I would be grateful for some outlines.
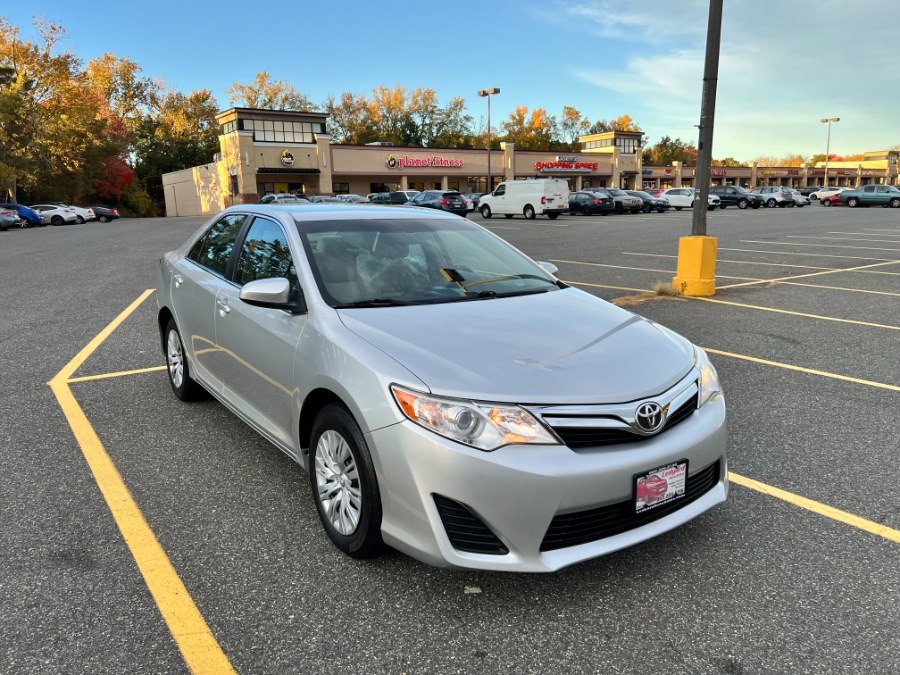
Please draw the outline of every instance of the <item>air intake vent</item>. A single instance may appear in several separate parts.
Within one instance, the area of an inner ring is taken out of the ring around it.
[[[460,503],[440,495],[434,495],[434,500],[449,540],[455,549],[462,551],[483,554],[504,555],[509,552],[507,548],[485,524],[464,505]]]

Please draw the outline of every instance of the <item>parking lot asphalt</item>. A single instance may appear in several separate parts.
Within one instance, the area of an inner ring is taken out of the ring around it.
[[[719,238],[717,295],[710,300],[659,297],[647,292],[674,276],[678,238],[690,233],[690,211],[642,216],[566,217],[554,221],[471,217],[537,259],[555,262],[561,279],[676,330],[709,350],[724,384],[729,407],[730,471],[758,483],[733,483],[729,502],[674,531],[636,547],[549,575],[515,575],[430,568],[395,552],[369,563],[349,560],[330,545],[319,524],[305,474],[214,400],[187,406],[173,398],[165,377],[155,324],[155,299],[149,295],[107,336],[95,337],[154,284],[157,259],[186,238],[204,219],[131,220],[0,233],[0,359],[6,415],[0,416],[3,474],[0,483],[0,673],[188,672],[224,672],[214,657],[183,655],[151,587],[161,560],[138,569],[134,540],[125,540],[101,491],[108,478],[89,469],[83,435],[93,431],[118,473],[225,663],[239,673],[641,673],[892,673],[900,670],[900,569],[898,565],[900,442],[896,421],[900,393],[900,217],[896,210],[811,208],[710,212],[709,233]],[[87,345],[93,350],[65,382],[88,425],[71,425],[48,384]]]

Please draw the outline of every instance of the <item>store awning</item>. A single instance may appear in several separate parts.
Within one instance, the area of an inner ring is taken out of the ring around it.
[[[316,168],[274,167],[261,167],[257,169],[257,174],[321,174],[320,169]]]

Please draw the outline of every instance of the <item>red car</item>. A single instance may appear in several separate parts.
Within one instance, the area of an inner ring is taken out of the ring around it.
[[[835,194],[824,197],[819,200],[821,205],[826,207],[831,206],[847,206],[846,202],[841,202],[840,197],[841,192]]]
[[[668,482],[663,478],[656,475],[640,478],[637,482],[637,500],[642,501],[646,504],[650,504],[654,502],[664,495],[668,489]]]

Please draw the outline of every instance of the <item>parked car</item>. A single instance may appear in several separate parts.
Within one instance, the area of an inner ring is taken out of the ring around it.
[[[68,224],[73,224],[77,222],[77,217],[74,211],[68,207],[64,207],[54,204],[38,204],[29,207],[39,215],[43,224],[50,224],[57,226]]]
[[[186,402],[208,392],[307,471],[312,501],[328,538],[342,552],[357,559],[377,555],[386,544],[429,564],[500,571],[548,572],[634,545],[680,526],[727,499],[726,408],[717,374],[704,351],[670,330],[558,280],[550,263],[537,263],[475,223],[437,210],[355,207],[351,219],[346,208],[328,205],[284,206],[239,205],[223,211],[159,262],[157,323],[173,395]],[[651,505],[636,500],[637,482],[650,486],[664,478],[669,489]],[[205,406],[191,416],[219,414]],[[708,518],[699,527],[715,527]]]
[[[696,198],[696,194],[693,188],[682,187],[680,188],[671,188],[666,190],[661,194],[661,198],[667,199],[675,210],[681,210],[684,208],[693,208]],[[713,210],[720,205],[719,197],[714,194],[708,194],[708,210]]]
[[[664,198],[654,197],[647,192],[635,190],[628,190],[627,193],[632,196],[641,199],[643,203],[641,209],[645,214],[655,210],[660,213],[662,213],[668,210],[670,206],[669,202]]]
[[[260,204],[307,204],[311,203],[307,197],[289,193],[282,193],[274,194],[270,193],[263,196],[260,200]]]
[[[538,215],[547,215],[551,220],[568,211],[569,187],[564,179],[538,179],[505,181],[499,184],[493,192],[481,196],[479,204],[479,210],[483,218],[489,219],[494,214],[501,214],[510,219],[515,215],[523,215],[528,219],[533,219]]]
[[[843,191],[850,188],[840,187],[821,187],[808,195],[812,202],[829,197],[835,197]]]
[[[377,193],[369,193],[366,198],[371,203],[382,204],[386,204],[390,202],[390,194],[387,192],[379,192]]]
[[[758,187],[751,190],[751,194],[758,195],[765,200],[765,205],[770,208],[779,207],[786,207],[793,204],[793,199],[791,193],[786,191],[785,187],[781,186],[767,186],[763,187]]]
[[[710,193],[718,197],[720,201],[719,207],[723,209],[729,206],[735,206],[740,209],[752,208],[757,209],[764,205],[764,201],[761,195],[752,194],[749,190],[740,186],[728,185],[730,186],[714,186],[710,188]]]
[[[622,213],[629,212],[633,214],[640,213],[643,206],[643,201],[640,197],[635,197],[629,194],[624,190],[616,188],[598,188],[609,195],[613,200],[616,213]]]
[[[119,212],[113,208],[98,206],[91,207],[97,217],[98,221],[102,222],[106,222],[120,218]]]
[[[807,186],[805,187],[797,188],[798,192],[803,195],[811,198],[812,193],[816,192],[816,191],[820,190],[820,187],[814,186]]]
[[[849,188],[841,188],[840,190],[831,192],[819,198],[820,205],[825,207],[838,206],[846,206],[846,203],[840,202],[840,194]]]
[[[368,203],[368,199],[357,194],[349,193],[351,194],[340,194],[336,196],[341,200],[346,203],[357,204],[364,203]]]
[[[852,208],[859,206],[866,207],[875,205],[880,206],[889,206],[892,208],[900,208],[900,189],[891,185],[867,185],[860,188],[843,191],[838,197],[839,201]]]
[[[798,189],[788,188],[784,189],[791,194],[793,202],[793,206],[802,208],[803,206],[810,205],[811,201],[809,197],[800,193]]]
[[[21,227],[21,223],[19,215],[16,210],[0,207],[0,231],[5,231],[13,227]]]
[[[88,208],[80,207],[59,202],[52,202],[50,203],[61,207],[70,209],[76,214],[76,221],[79,225],[89,221],[95,220],[96,216],[92,209]]]
[[[393,204],[405,204],[419,194],[419,191],[413,190],[399,190],[397,191],[390,191],[389,196],[388,203]]]
[[[574,214],[593,215],[597,213],[604,216],[614,211],[615,206],[611,196],[597,192],[582,191],[571,193],[569,197],[569,213]]]
[[[10,203],[1,203],[0,208],[1,208],[15,211],[19,219],[20,227],[30,227],[44,225],[39,214],[31,208],[20,204]]]
[[[334,204],[344,204],[345,202],[341,199],[335,196],[316,195],[309,198],[310,203],[317,204],[331,203]]]
[[[416,194],[406,203],[408,205],[443,210],[464,217],[468,214],[468,210],[464,197],[457,191],[427,190]]]
[[[479,204],[480,198],[483,193],[477,192],[472,193],[465,193],[464,196],[466,199],[471,201],[473,205],[473,210],[477,210]]]

